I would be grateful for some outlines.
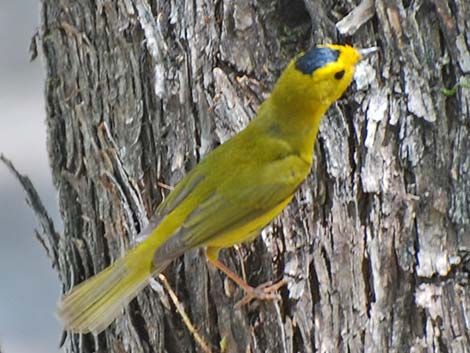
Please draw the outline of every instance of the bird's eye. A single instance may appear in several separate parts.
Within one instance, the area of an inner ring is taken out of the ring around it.
[[[343,78],[345,73],[345,71],[343,70],[336,72],[334,76],[335,79],[339,80]]]

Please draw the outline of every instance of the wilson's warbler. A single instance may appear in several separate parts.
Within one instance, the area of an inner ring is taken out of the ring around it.
[[[320,45],[296,56],[289,64],[277,82],[270,96],[260,107],[257,115],[244,130],[211,152],[191,171],[181,181],[157,209],[148,226],[143,232],[147,239],[105,270],[77,286],[60,301],[58,312],[66,329],[76,332],[89,332],[98,333],[105,329],[146,284],[149,277],[162,271],[171,261],[191,249],[205,246],[207,259],[242,286],[253,298],[271,298],[271,294],[251,287],[217,260],[219,250],[253,239],[291,200],[296,190],[308,175],[311,167],[314,144],[321,119],[330,105],[342,95],[352,80],[356,64],[363,56],[376,51],[376,48],[357,50],[349,46],[337,45]]]

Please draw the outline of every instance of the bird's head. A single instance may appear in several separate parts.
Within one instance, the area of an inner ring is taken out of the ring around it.
[[[278,97],[284,97],[285,101],[280,104],[294,104],[298,107],[313,107],[321,105],[328,106],[341,97],[344,92],[352,81],[356,65],[364,57],[376,51],[378,48],[372,48],[359,50],[347,45],[341,45],[327,44],[315,46],[311,49],[296,56],[290,63],[279,80],[275,90],[281,91]]]

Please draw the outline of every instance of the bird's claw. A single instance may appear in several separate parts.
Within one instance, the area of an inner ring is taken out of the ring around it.
[[[238,309],[245,305],[250,303],[252,300],[267,301],[278,301],[282,298],[278,292],[280,288],[287,284],[287,280],[283,279],[273,284],[271,281],[265,283],[255,288],[251,286],[249,290],[245,289],[246,294],[234,307]]]

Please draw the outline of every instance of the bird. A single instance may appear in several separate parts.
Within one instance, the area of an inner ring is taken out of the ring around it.
[[[250,298],[261,299],[273,299],[272,288],[253,288],[218,259],[219,251],[254,239],[291,201],[296,191],[310,173],[312,165],[314,146],[320,123],[328,108],[342,96],[352,81],[356,66],[362,58],[376,52],[379,48],[356,49],[350,45],[320,44],[296,55],[288,64],[274,86],[270,95],[260,106],[256,115],[244,129],[206,155],[175,187],[158,207],[141,233],[145,240],[101,272],[79,284],[61,298],[58,305],[58,315],[67,331],[98,334],[108,327],[124,308],[147,284],[151,277],[162,272],[171,262],[189,250],[203,248],[208,261],[241,286]]]

